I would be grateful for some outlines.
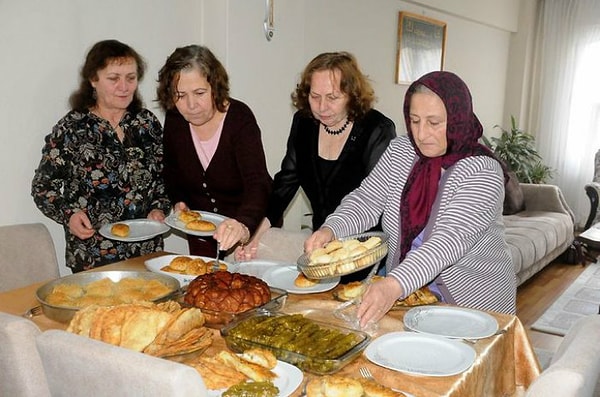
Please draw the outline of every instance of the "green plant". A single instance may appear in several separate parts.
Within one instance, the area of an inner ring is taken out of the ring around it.
[[[511,129],[508,130],[496,124],[493,128],[499,128],[502,132],[500,136],[489,139],[484,136],[482,137],[483,143],[487,146],[504,162],[510,170],[514,172],[520,182],[533,183],[546,183],[553,175],[554,171],[542,162],[542,159],[535,147],[535,138],[530,134],[518,128],[515,117],[511,115]]]

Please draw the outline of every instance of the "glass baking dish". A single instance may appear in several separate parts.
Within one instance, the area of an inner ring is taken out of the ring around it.
[[[200,308],[205,317],[205,323],[204,325],[211,328],[220,329],[228,324],[238,316],[247,312],[236,313],[224,311],[217,311]],[[271,291],[271,300],[262,305],[250,310],[262,309],[275,312],[283,309],[287,298],[287,291],[273,287],[269,287]],[[184,294],[182,294],[180,302],[185,306],[191,306],[184,302],[183,299]]]
[[[235,352],[242,352],[249,349],[258,348],[270,350],[280,360],[292,364],[305,371],[321,375],[330,374],[338,371],[359,355],[364,350],[371,340],[370,336],[364,332],[308,318],[300,314],[293,315],[274,312],[262,309],[254,309],[238,317],[221,329],[221,333],[229,349]],[[293,317],[299,320],[298,316],[312,324],[298,328],[295,332],[283,333],[281,324],[271,321],[276,318],[280,321]],[[302,349],[293,347],[291,343],[307,340],[309,344],[301,345]],[[277,338],[279,342],[269,341],[266,335],[270,335],[273,339]],[[320,343],[326,345],[327,352],[320,349]],[[273,326],[272,331],[267,331],[269,326]]]
[[[303,254],[297,261],[298,268],[309,278],[318,279],[329,278],[353,273],[375,264],[385,257],[388,252],[388,235],[382,232],[368,232],[338,239],[343,242],[347,240],[354,239],[363,242],[374,236],[381,238],[381,243],[363,253],[328,263],[318,264],[311,263],[310,254]]]

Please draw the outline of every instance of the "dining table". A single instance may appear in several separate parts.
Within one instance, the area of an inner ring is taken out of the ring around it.
[[[405,392],[408,396],[421,397],[455,396],[459,397],[478,396],[522,396],[527,388],[540,373],[540,366],[525,329],[518,317],[514,315],[492,312],[486,312],[496,319],[499,330],[489,337],[460,341],[471,346],[476,354],[473,364],[463,372],[447,376],[433,376],[409,373],[386,368],[373,363],[365,356],[364,352],[339,370],[336,374],[356,378],[360,376],[359,368],[368,368],[376,380],[380,384]],[[282,311],[286,313],[317,313],[325,319],[334,320],[333,312],[341,303],[333,298],[340,285],[331,290],[310,294],[288,294]],[[36,295],[36,290],[46,282],[42,282],[0,293],[0,311],[23,316],[31,308],[39,305]],[[406,332],[403,320],[408,309],[390,310],[371,332],[372,342],[392,332]],[[147,271],[144,261],[170,253],[158,252],[149,255],[133,258],[94,269],[88,271]],[[53,329],[66,329],[68,324],[57,322],[47,317],[42,313],[31,318],[42,331]],[[203,354],[213,354],[228,347],[218,329],[213,329],[214,334],[213,343]],[[305,371],[303,383],[293,392],[291,396],[301,396],[305,383],[318,375]],[[185,363],[185,358],[175,359]]]

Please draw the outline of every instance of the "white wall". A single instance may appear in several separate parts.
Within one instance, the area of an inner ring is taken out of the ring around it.
[[[30,194],[30,182],[39,160],[44,137],[68,110],[67,98],[77,84],[77,74],[85,53],[94,42],[107,38],[115,38],[130,44],[146,58],[149,68],[141,87],[146,104],[163,119],[154,102],[156,73],[175,47],[195,43],[208,45],[224,63],[230,74],[232,95],[248,104],[254,111],[262,129],[269,170],[273,174],[277,171],[282,157],[293,111],[289,99],[301,70],[310,59],[322,51],[347,50],[355,53],[364,71],[372,80],[379,100],[376,107],[396,122],[399,133],[405,133],[401,110],[406,85],[394,84],[398,11],[410,11],[445,21],[448,25],[446,68],[462,76],[472,90],[475,108],[488,134],[493,134],[493,125],[503,123],[506,75],[513,17],[518,0],[512,0],[505,3],[492,0],[479,1],[477,7],[466,13],[472,3],[466,0],[458,1],[456,11],[444,11],[444,2],[429,0],[418,1],[380,0],[275,0],[275,35],[269,43],[262,32],[265,0],[104,0],[0,1],[0,51],[2,58],[0,65],[0,116],[2,120],[0,155],[0,175],[2,186],[0,225],[41,221],[50,228],[56,245],[59,261],[64,262],[64,240],[61,227],[42,215],[33,203]],[[303,200],[297,200],[286,216],[286,228],[297,229],[305,221],[302,216],[309,208]],[[185,252],[185,242],[177,236],[167,238],[167,250]],[[499,24],[491,24],[482,2],[497,12]]]

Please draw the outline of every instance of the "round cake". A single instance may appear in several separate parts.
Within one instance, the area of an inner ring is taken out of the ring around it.
[[[203,309],[233,313],[240,313],[262,305],[271,300],[271,292],[268,285],[262,280],[253,276],[237,273],[231,273],[227,271],[220,271],[215,273],[210,273],[198,276],[188,286],[187,291],[184,297],[184,301],[189,304],[197,307]]]

